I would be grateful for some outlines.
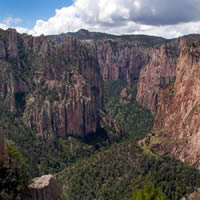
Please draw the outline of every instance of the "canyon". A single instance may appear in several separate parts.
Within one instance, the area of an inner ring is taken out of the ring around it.
[[[198,122],[199,114],[198,115],[199,99],[199,54],[199,35],[192,35],[186,36],[172,40],[167,40],[160,38],[151,38],[151,43],[145,42],[149,40],[140,36],[123,36],[119,37],[98,33],[91,33],[85,30],[81,30],[76,33],[63,34],[59,36],[48,36],[53,40],[59,42],[64,41],[68,36],[73,36],[89,46],[95,54],[98,62],[103,80],[125,80],[131,84],[133,80],[138,80],[137,102],[150,110],[155,116],[154,128],[153,129],[155,135],[151,139],[153,144],[149,144],[153,152],[162,152],[162,154],[168,153],[183,161],[200,168],[199,139],[199,134],[200,126]],[[125,87],[121,94],[124,95]]]
[[[4,131],[8,140],[14,140],[31,166],[32,173],[38,176],[44,173],[57,173],[63,170],[61,175],[77,169],[73,165],[79,168],[82,164],[76,163],[76,159],[81,158],[87,166],[87,156],[94,156],[95,162],[104,158],[103,151],[108,153],[108,158],[113,152],[118,155],[112,157],[113,161],[118,156],[123,161],[123,150],[128,162],[137,162],[129,156],[133,153],[130,146],[134,144],[138,163],[134,165],[142,165],[138,160],[144,160],[149,154],[162,159],[168,156],[184,162],[198,169],[200,168],[200,125],[199,121],[200,97],[200,35],[191,35],[169,40],[159,37],[139,35],[126,35],[118,36],[101,33],[90,32],[82,29],[77,32],[57,35],[33,37],[26,34],[19,34],[13,28],[5,31],[0,30],[0,110],[0,124],[5,130],[0,131],[0,164],[6,160]],[[136,139],[136,134],[140,134],[145,121],[153,122],[154,117],[153,129]],[[131,115],[138,130],[131,130],[125,122],[130,119]],[[39,191],[32,191],[32,197],[39,193],[43,199],[43,193],[49,195],[52,190],[47,188],[47,193]],[[61,196],[61,190],[59,186],[57,196]],[[69,189],[66,182],[62,188]],[[47,177],[49,184],[53,176]],[[143,156],[142,149],[148,154]],[[105,95],[105,87],[109,87],[107,91]],[[115,153],[114,144],[118,149]],[[19,128],[20,133],[14,131]],[[139,123],[135,118],[141,119]],[[111,145],[113,150],[109,153]],[[33,158],[29,157],[31,152]],[[72,177],[68,175],[67,180]]]
[[[150,110],[155,115],[154,132],[158,133],[157,137],[165,138],[171,140],[181,140],[176,144],[170,141],[170,144],[153,144],[153,152],[157,148],[170,153],[178,159],[188,162],[198,167],[200,166],[198,143],[198,135],[200,127],[198,121],[198,109],[199,99],[198,90],[199,80],[198,75],[199,35],[192,35],[172,40],[167,40],[159,37],[141,36],[116,36],[100,33],[93,33],[85,30],[81,30],[75,33],[71,33],[54,36],[48,36],[32,37],[25,34],[21,35],[11,28],[7,31],[1,31],[0,50],[1,82],[0,80],[1,97],[11,111],[22,116],[23,121],[30,127],[35,127],[38,135],[44,139],[50,140],[54,137],[66,137],[69,135],[83,137],[95,132],[100,125],[101,116],[99,110],[104,112],[104,96],[103,81],[108,80],[120,80],[127,81],[130,85],[134,80],[138,80],[137,102]],[[123,97],[125,90],[124,89],[121,94]]]

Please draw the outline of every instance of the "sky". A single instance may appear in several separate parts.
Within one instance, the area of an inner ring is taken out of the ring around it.
[[[17,32],[30,34],[36,36],[43,34],[48,35],[64,33],[71,31],[77,31],[80,29],[87,29],[90,31],[95,31],[116,34],[142,34],[160,36],[167,38],[172,38],[193,33],[200,33],[200,0],[1,0],[0,9],[0,28],[4,29],[11,28],[16,28]]]

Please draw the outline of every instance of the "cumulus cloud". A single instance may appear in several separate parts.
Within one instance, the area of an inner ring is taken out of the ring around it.
[[[108,0],[75,0],[71,6],[56,10],[56,14],[46,21],[40,20],[37,21],[35,27],[29,33],[36,35],[44,34],[46,35],[63,33],[71,31],[76,31],[82,28],[92,31],[99,31],[117,34],[141,34],[158,35],[169,38],[180,36],[184,34],[188,34],[193,32],[198,33],[200,32],[200,4],[199,0],[169,0],[165,1],[157,0]]]
[[[36,23],[32,30],[28,30],[21,27],[17,27],[20,32],[25,32],[34,35],[40,35],[42,34],[47,35],[64,33],[78,30],[83,28],[92,31],[104,32],[116,34],[144,34],[162,36],[168,38],[172,38],[191,33],[200,33],[200,0],[124,0],[74,0],[72,5],[68,7],[64,7],[55,11],[55,15],[50,18],[46,21],[40,19],[36,21]],[[15,18],[8,18],[4,21],[4,25],[0,24],[0,26],[10,26],[11,23],[16,23],[20,21]]]

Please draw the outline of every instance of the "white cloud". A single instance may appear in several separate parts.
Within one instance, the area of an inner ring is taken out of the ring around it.
[[[6,25],[10,26],[12,24],[17,24],[23,21],[21,20],[23,19],[19,18],[8,17],[3,20],[3,21]]]
[[[5,30],[9,28],[9,26],[5,24],[1,24],[0,22],[0,28],[4,30]]]
[[[16,29],[17,32],[22,34],[23,33],[31,34],[31,31],[30,30],[23,27],[13,26],[15,27],[8,26],[10,25],[0,23],[0,29],[7,30],[8,28],[12,28]]]
[[[17,27],[18,32],[25,32],[34,35],[39,35],[43,34],[45,35],[65,33],[72,31],[76,31],[83,28],[92,31],[96,31],[117,34],[142,34],[162,36],[168,38],[172,38],[191,33],[200,33],[200,4],[199,0],[168,0],[166,1],[156,0],[93,0],[74,0],[72,5],[68,7],[64,7],[56,10],[55,15],[50,18],[46,21],[40,19],[36,21],[35,25],[31,31],[21,27]],[[5,28],[9,26],[16,27],[16,24],[21,21],[19,18],[7,18],[0,26]]]
[[[21,33],[25,33],[30,34],[30,30],[23,27],[13,27],[18,31],[16,32],[23,34]]]
[[[9,28],[13,28],[17,30],[17,32],[22,33],[28,33],[31,31],[23,27],[17,26],[17,24],[22,22],[22,20],[23,19],[19,18],[8,17],[4,19],[2,24],[1,22],[0,24],[0,28],[4,30],[7,30]]]
[[[175,37],[193,32],[200,33],[200,17],[198,11],[200,11],[200,4],[193,0],[189,2],[186,0],[178,0],[175,3],[173,0],[169,0],[163,4],[163,2],[159,0],[109,0],[75,0],[71,6],[56,10],[56,15],[45,21],[41,20],[37,20],[35,27],[28,33],[35,35],[45,34],[46,35],[64,33],[71,31],[76,31],[82,28],[92,31],[99,31],[116,34],[140,34],[157,35],[169,38]],[[181,14],[177,15],[177,8],[178,6]],[[189,11],[191,16],[188,16],[188,8],[194,9]]]

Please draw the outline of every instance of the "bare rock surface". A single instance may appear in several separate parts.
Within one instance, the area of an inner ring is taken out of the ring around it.
[[[177,159],[190,164],[198,168],[200,168],[200,119],[200,70],[200,39],[196,36],[187,36],[189,37],[184,37],[178,40],[179,43],[180,53],[176,62],[175,71],[171,75],[175,75],[176,77],[174,81],[165,85],[163,88],[158,87],[154,89],[154,81],[150,81],[146,86],[150,85],[153,92],[157,91],[157,113],[155,118],[153,135],[145,142],[149,142],[149,148],[154,152],[158,154],[171,154]],[[166,59],[166,64],[160,66],[162,70],[168,66],[171,61]],[[143,83],[140,83],[139,88],[140,89]],[[154,105],[154,100],[151,104],[146,105]],[[151,91],[150,89],[150,94],[154,94]]]
[[[43,175],[45,176],[38,177],[33,179],[33,181],[31,185],[29,185],[29,192],[25,198],[25,200],[57,200],[61,197],[62,193],[62,186],[57,183],[56,180],[53,175]]]

